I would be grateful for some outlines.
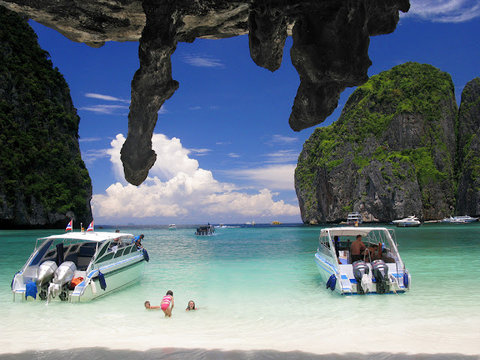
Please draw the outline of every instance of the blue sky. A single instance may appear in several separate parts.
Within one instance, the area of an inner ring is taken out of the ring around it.
[[[275,220],[285,222],[301,222],[293,181],[293,172],[303,144],[313,132],[314,127],[297,133],[289,129],[288,120],[299,83],[298,75],[290,62],[291,38],[287,39],[281,68],[273,73],[255,65],[249,55],[247,36],[218,40],[195,40],[193,44],[179,43],[172,58],[173,78],[181,83],[179,89],[164,105],[159,114],[153,142],[158,158],[146,182],[138,187],[127,184],[123,178],[119,152],[127,133],[131,80],[138,67],[138,43],[109,43],[98,49],[72,42],[53,30],[31,21],[39,39],[40,46],[50,53],[52,61],[64,76],[70,87],[72,99],[80,117],[80,147],[93,183],[92,207],[96,224],[166,224],[270,222]],[[466,83],[480,74],[480,5],[478,1],[458,0],[412,1],[410,13],[403,15],[394,33],[371,38],[369,54],[373,64],[368,71],[370,76],[407,61],[429,63],[450,74],[455,85],[457,102]],[[354,89],[348,89],[342,94],[338,109],[320,126],[328,125],[337,119],[345,102]]]

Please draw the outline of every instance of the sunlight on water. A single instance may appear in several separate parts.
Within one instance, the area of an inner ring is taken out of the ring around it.
[[[239,350],[260,349],[321,353],[445,353],[480,354],[480,281],[480,223],[461,226],[425,225],[417,229],[396,229],[400,252],[412,276],[412,292],[400,295],[343,297],[327,291],[319,276],[313,259],[320,228],[312,227],[228,228],[218,230],[213,237],[196,237],[193,229],[136,229],[131,232],[145,234],[144,244],[151,259],[140,282],[126,289],[85,304],[27,302],[13,304],[10,286],[11,277],[24,263],[34,246],[36,237],[48,235],[49,231],[0,231],[0,239],[3,251],[0,257],[1,274],[0,306],[0,353],[15,353],[27,350],[69,349],[83,347],[142,350],[163,347]],[[174,291],[175,305],[172,318],[166,320],[161,311],[147,311],[142,307],[145,299],[157,306],[168,288]],[[194,312],[184,312],[189,299],[195,300],[200,310]]]

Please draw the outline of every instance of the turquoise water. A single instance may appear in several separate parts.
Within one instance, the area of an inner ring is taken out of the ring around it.
[[[54,233],[54,231],[1,231],[0,279],[0,353],[30,356],[32,351],[45,355],[48,351],[84,348],[98,348],[137,351],[160,348],[193,349],[203,356],[212,349],[223,351],[276,351],[277,358],[286,351],[299,351],[303,354],[435,354],[480,355],[480,224],[462,225],[424,225],[418,228],[395,229],[400,253],[412,276],[412,291],[401,295],[341,297],[326,290],[317,271],[313,258],[316,249],[320,227],[258,227],[218,229],[212,237],[196,237],[193,228],[172,230],[162,229],[124,229],[134,234],[145,233],[144,244],[150,256],[143,279],[137,284],[118,292],[85,304],[27,302],[13,304],[10,289],[10,282],[14,273],[21,268],[35,245],[36,238]],[[172,319],[165,319],[161,311],[146,311],[142,306],[146,299],[156,306],[168,289],[173,290],[175,302]],[[184,312],[189,299],[194,299],[200,309],[196,312]],[[273,357],[271,353],[262,353],[265,358]]]

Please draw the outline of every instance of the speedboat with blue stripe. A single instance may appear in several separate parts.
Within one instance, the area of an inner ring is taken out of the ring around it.
[[[321,229],[318,248],[315,256],[315,261],[326,287],[331,290],[343,295],[353,295],[399,293],[403,293],[409,290],[411,282],[411,277],[400,256],[395,238],[394,230],[382,227],[336,227]],[[351,245],[360,234],[363,243],[367,249],[360,257],[354,256],[352,264]]]
[[[143,274],[145,262],[149,260],[147,250],[135,243],[133,234],[114,232],[86,232],[82,231],[50,236],[38,239],[34,250],[21,270],[14,275],[11,285],[14,301],[30,299],[50,301],[55,300],[74,302],[88,301],[120,289],[139,280]]]

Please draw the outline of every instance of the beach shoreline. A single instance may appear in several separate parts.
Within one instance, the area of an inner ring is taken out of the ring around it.
[[[318,354],[299,351],[289,351],[285,352],[274,350],[228,350],[193,348],[155,348],[143,351],[133,350],[117,350],[99,347],[90,347],[86,348],[77,348],[65,350],[32,350],[19,353],[12,353],[0,354],[0,360],[14,360],[47,359],[52,360],[61,359],[82,360],[86,358],[93,359],[115,360],[118,359],[127,360],[132,359],[165,359],[172,360],[195,359],[221,359],[244,360],[257,359],[255,360],[269,359],[288,360],[292,359],[301,360],[348,360],[352,359],[361,360],[381,359],[398,360],[414,360],[412,359],[425,360],[433,359],[440,360],[478,360],[480,356],[455,353],[434,353],[430,354],[426,353],[390,353],[386,352],[370,353],[334,353]]]

